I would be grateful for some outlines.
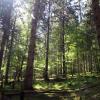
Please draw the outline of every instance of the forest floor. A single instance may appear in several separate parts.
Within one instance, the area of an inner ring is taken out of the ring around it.
[[[67,80],[63,81],[59,81],[59,82],[55,81],[47,82],[49,83],[42,81],[36,81],[33,86],[34,88],[34,90],[32,91],[24,91],[24,98],[23,100],[100,100],[100,76],[92,75],[94,76],[86,76],[82,77],[82,76],[78,78],[71,78]],[[19,90],[13,90],[7,87],[6,87],[5,91],[5,95],[3,100],[22,100],[21,98],[22,95],[20,94],[23,93]],[[18,87],[18,85],[15,86]]]

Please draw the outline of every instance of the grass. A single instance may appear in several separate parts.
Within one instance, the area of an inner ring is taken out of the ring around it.
[[[41,93],[43,94],[38,93],[37,95],[30,95],[30,94],[25,96],[25,100],[34,100],[32,99],[37,100],[80,100],[81,97],[82,99],[83,100],[100,100],[100,86],[92,88],[86,89],[82,91],[79,93],[76,92],[76,90],[80,91],[81,88],[89,88],[87,87],[93,84],[99,84],[100,82],[100,76],[95,74],[90,75],[92,74],[83,75],[81,74],[80,76],[74,75],[76,76],[70,77],[66,80],[58,82],[57,81],[49,82],[39,81],[35,81],[33,85],[33,88],[38,91],[51,91],[52,89],[53,93]],[[8,86],[5,86],[4,90],[8,92],[11,91],[12,91],[14,90],[10,87],[12,86],[6,85]],[[15,89],[20,91],[21,90],[20,83],[16,83],[15,88]],[[15,98],[15,96],[10,100],[19,100],[19,98],[17,95]],[[56,93],[56,91],[61,91],[61,93]],[[67,91],[64,91],[65,90]],[[95,99],[96,98],[98,99]]]
[[[99,80],[100,75],[92,74],[92,75],[89,73],[85,75],[81,74],[80,76],[74,75],[73,77],[69,76],[66,80],[58,82],[56,81],[50,82],[46,82],[42,80],[43,81],[40,80],[39,82],[39,80],[34,82],[33,87],[34,89],[41,90],[63,90],[70,89],[74,90],[78,89],[84,85],[84,84],[93,83]],[[21,88],[22,84],[20,82],[16,82],[15,85],[15,89],[20,90],[21,90]],[[4,88],[5,90],[9,90],[12,89],[12,86],[8,84],[8,86],[7,84]]]
[[[50,90],[52,89],[55,90],[53,89],[58,90],[62,90],[66,89],[64,90],[68,89],[77,90],[78,89],[85,84],[92,83],[96,82],[97,80],[97,76],[91,75],[93,76],[89,75],[85,76],[84,74],[84,76],[80,76],[72,78],[70,78],[62,82],[52,82],[48,83],[43,81],[36,81],[33,86],[35,89],[42,90],[47,90],[51,89]]]

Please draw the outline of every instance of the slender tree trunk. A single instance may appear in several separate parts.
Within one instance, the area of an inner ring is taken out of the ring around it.
[[[65,59],[65,38],[64,40],[65,36],[65,19],[64,10],[64,6],[63,9],[61,16],[60,14],[60,21],[61,27],[60,40],[60,51],[59,49],[60,53],[61,57],[60,56],[61,60],[60,58],[61,62],[61,67],[62,71],[61,71],[64,79],[65,77],[66,79],[66,72]],[[62,5],[65,5],[65,1],[64,4]]]
[[[79,51],[77,46],[77,68],[78,66],[77,71],[79,76],[80,74],[80,64],[79,59],[80,61],[79,55]]]
[[[45,74],[44,72],[45,76],[44,77],[45,81],[48,81],[49,80],[48,73],[48,63],[49,51],[49,40],[50,28],[50,0],[49,1],[49,9],[48,22],[48,29],[46,42],[46,61],[45,70]]]
[[[91,53],[91,49],[90,51],[89,56],[89,72],[91,72],[92,66],[92,58],[90,57],[92,57]]]
[[[81,4],[81,0],[78,0],[79,4],[79,18],[80,16],[79,20],[81,20],[79,22],[83,21],[82,20],[82,15]]]
[[[25,57],[22,57],[22,60],[20,66],[21,67],[20,70],[20,77],[22,81],[23,79],[23,66]]]
[[[85,55],[85,51],[83,54],[83,73],[86,74],[85,72],[86,64]]]
[[[64,25],[65,27],[64,23],[65,25],[64,21],[64,17],[63,15],[62,26],[62,55],[63,67],[63,78],[66,78],[66,72],[65,59],[65,42],[64,35],[65,37],[65,32]]]

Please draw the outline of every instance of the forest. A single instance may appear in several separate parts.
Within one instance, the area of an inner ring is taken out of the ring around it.
[[[100,100],[100,0],[0,0],[0,100]]]

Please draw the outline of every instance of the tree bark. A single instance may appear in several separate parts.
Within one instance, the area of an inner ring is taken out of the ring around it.
[[[39,10],[40,0],[35,0],[34,9],[33,14],[34,18],[32,20],[32,26],[30,40],[28,54],[27,65],[25,74],[24,85],[24,89],[28,90],[32,89],[33,79],[33,69],[34,65],[33,67],[35,52],[35,47],[36,33],[38,20]]]
[[[2,2],[3,6],[3,12],[2,19],[3,31],[3,35],[1,44],[0,53],[0,69],[1,71],[3,57],[4,53],[4,48],[5,50],[6,43],[9,37],[11,25],[10,24],[11,15],[13,3],[13,0],[5,0]]]
[[[49,12],[48,19],[48,23],[47,21],[48,25],[48,29],[46,41],[46,58],[45,63],[46,63],[45,67],[45,71],[44,75],[45,73],[44,77],[45,81],[48,81],[49,80],[48,73],[48,62],[49,50],[49,40],[50,28],[50,0],[49,1],[49,10],[48,14]]]
[[[97,33],[97,37],[99,45],[100,48],[100,11],[99,0],[92,0],[92,8],[94,20],[94,25],[95,23]]]
[[[65,30],[64,32],[65,28],[64,30],[65,25],[63,24],[65,24],[64,21],[64,17],[63,15],[62,26],[62,55],[63,67],[63,78],[66,78],[66,72],[65,59],[65,38],[64,40],[65,34]]]
[[[9,49],[8,53],[7,62],[6,70],[5,79],[5,84],[8,83],[8,78],[9,70],[11,65],[11,61],[12,51],[14,38],[15,28],[15,23],[14,21],[14,25],[12,29],[11,38],[8,49]]]

